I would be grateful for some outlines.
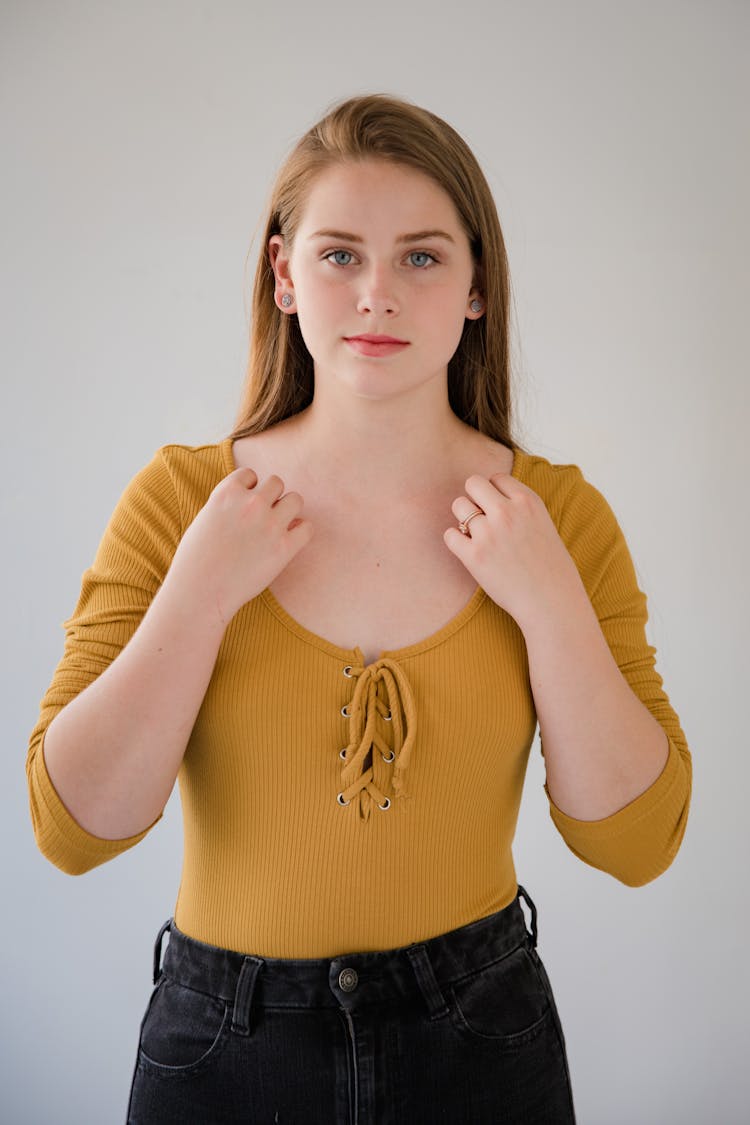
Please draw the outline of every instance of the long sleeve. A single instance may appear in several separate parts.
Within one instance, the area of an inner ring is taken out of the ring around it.
[[[108,667],[132,637],[167,572],[182,531],[179,500],[162,450],[134,477],[119,500],[100,543],[92,566],[84,573],[78,603],[72,616],[63,624],[66,631],[64,654],[41,703],[39,718],[30,738],[26,767],[32,822],[37,843],[44,856],[66,873],[79,874],[110,859],[139,842],[153,825],[131,838],[116,840],[101,839],[84,830],[68,811],[53,786],[45,765],[43,746],[46,729],[61,709],[100,675]]]
[[[606,499],[582,475],[577,466],[558,466],[559,483],[569,485],[565,497],[555,490],[561,502],[557,515],[557,528],[578,568],[613,657],[629,686],[666,732],[670,751],[663,772],[643,794],[615,813],[598,821],[582,821],[567,815],[555,806],[547,791],[551,816],[569,848],[585,862],[609,873],[627,885],[638,886],[653,880],[669,866],[678,850],[686,828],[691,790],[691,757],[679,719],[668,698],[655,664],[656,652],[646,638],[647,598],[638,585],[634,566],[624,535]]]

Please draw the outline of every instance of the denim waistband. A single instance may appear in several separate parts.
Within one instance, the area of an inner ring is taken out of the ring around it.
[[[412,998],[423,997],[431,1018],[438,1018],[448,1012],[442,989],[499,960],[523,944],[537,945],[536,908],[524,888],[519,885],[516,898],[504,909],[459,928],[418,943],[385,951],[348,953],[331,958],[291,959],[268,958],[245,954],[203,943],[182,933],[170,918],[160,930],[154,949],[154,984],[162,977],[233,1004],[232,1028],[241,1034],[250,1034],[251,1012],[254,1006],[295,1009],[316,1008],[340,1008],[351,1011],[401,1004]],[[524,898],[531,913],[531,933],[527,929],[520,899]],[[161,945],[166,932],[171,936],[161,965]]]

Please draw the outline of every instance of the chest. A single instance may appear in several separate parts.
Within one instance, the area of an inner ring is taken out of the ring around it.
[[[445,625],[468,604],[478,584],[442,541],[444,529],[456,523],[448,502],[410,512],[390,513],[369,520],[343,521],[335,514],[306,503],[306,513],[315,527],[313,538],[270,585],[271,594],[296,621],[310,631],[342,648],[360,647],[366,663],[374,662],[382,651],[400,649],[426,639]]]

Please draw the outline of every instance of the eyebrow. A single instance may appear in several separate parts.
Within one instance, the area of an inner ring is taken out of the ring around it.
[[[419,231],[398,236],[395,242],[402,243],[415,242],[430,238],[441,238],[452,243],[456,242],[449,233],[438,229]],[[359,236],[350,232],[326,229],[317,231],[311,235],[310,239],[321,237],[327,237],[355,243],[361,243],[365,241]]]

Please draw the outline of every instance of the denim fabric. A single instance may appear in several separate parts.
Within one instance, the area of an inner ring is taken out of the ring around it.
[[[394,950],[348,954],[329,959],[271,959],[245,955],[198,942],[181,933],[170,919],[162,928],[155,947],[154,988],[143,1020],[128,1112],[128,1125],[424,1125],[566,1125],[575,1121],[564,1039],[549,980],[536,949],[536,909],[522,887],[517,899],[502,911],[435,938]],[[524,898],[532,915],[529,933],[519,898]],[[161,967],[161,944],[168,931],[169,941]]]

